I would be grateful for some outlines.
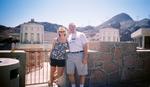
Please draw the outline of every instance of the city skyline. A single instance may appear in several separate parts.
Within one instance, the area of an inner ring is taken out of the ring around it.
[[[106,21],[112,17],[120,13],[126,13],[130,15],[134,20],[140,20],[144,18],[150,18],[150,4],[149,6],[150,1],[148,0],[106,0],[67,0],[30,0],[1,0],[0,3],[0,13],[1,11],[0,18],[0,24],[3,25],[7,26],[14,27],[22,23],[30,21],[30,19],[34,18],[36,20],[34,21],[43,22],[47,22],[59,24],[66,26],[71,22],[73,22],[77,24],[77,26],[86,26],[88,25],[97,26],[102,23]]]

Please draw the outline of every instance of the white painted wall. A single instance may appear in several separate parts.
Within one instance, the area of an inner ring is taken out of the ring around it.
[[[102,28],[104,29],[100,29],[98,33],[96,33],[96,34],[92,39],[96,41],[107,42],[120,42],[120,39],[119,30],[114,28]]]

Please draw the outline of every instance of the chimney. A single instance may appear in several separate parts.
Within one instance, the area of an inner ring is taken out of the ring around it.
[[[31,22],[34,22],[34,19],[32,17]]]

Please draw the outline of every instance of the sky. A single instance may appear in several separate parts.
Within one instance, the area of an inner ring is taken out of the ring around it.
[[[31,20],[32,18],[36,20],[34,21],[41,22],[47,22],[59,24],[63,25],[67,27],[69,23],[73,22],[79,27],[83,27],[88,25],[97,26],[106,21],[112,17],[118,14],[122,13],[126,13],[130,15],[134,20],[140,20],[144,18],[150,18],[150,0],[0,0],[0,25],[6,25],[4,26],[14,27],[25,22],[27,22]]]

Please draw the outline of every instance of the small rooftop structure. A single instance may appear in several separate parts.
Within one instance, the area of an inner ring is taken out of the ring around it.
[[[150,49],[150,28],[140,28],[140,29],[131,34],[131,38],[133,38],[135,42],[139,43],[138,44],[138,48],[141,49]]]

